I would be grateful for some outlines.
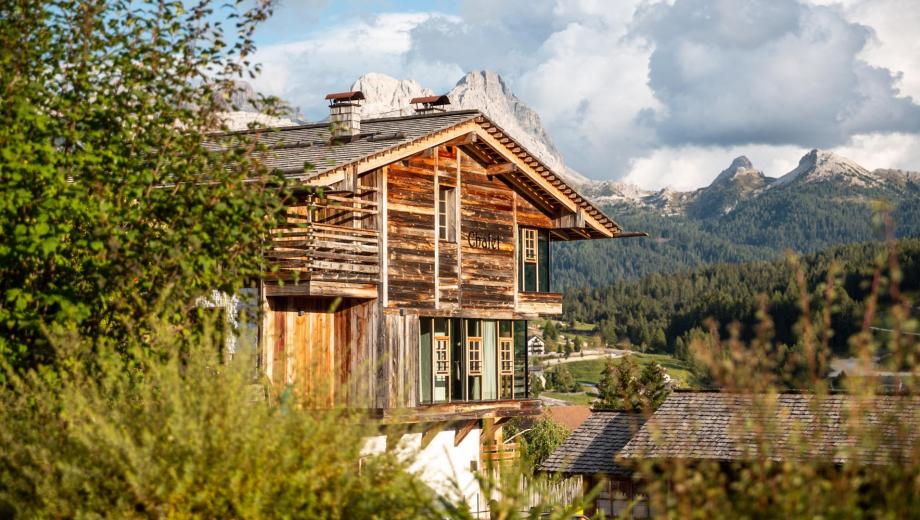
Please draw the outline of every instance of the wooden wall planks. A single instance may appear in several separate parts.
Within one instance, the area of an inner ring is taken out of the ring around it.
[[[514,209],[520,211],[519,222],[544,228],[552,225],[552,219],[519,196],[516,204],[512,189],[496,177],[488,175],[484,167],[456,147],[440,146],[436,153],[424,153],[388,166],[387,178],[388,263],[387,274],[387,309],[404,309],[412,313],[436,310],[462,310],[513,309],[516,286],[514,263]],[[436,207],[435,172],[440,186],[456,187],[459,193],[459,233],[452,241],[439,241],[436,248],[435,211]],[[485,248],[470,240],[470,236],[490,237],[498,242],[498,249]],[[434,259],[436,249],[438,261]]]
[[[376,396],[376,372],[374,350],[378,342],[379,308],[375,300],[342,299],[337,307],[333,298],[289,297],[269,297],[267,315],[263,321],[263,335],[267,338],[262,355],[270,359],[269,366],[271,381],[280,389],[290,385],[309,402],[324,406],[330,406],[335,403],[365,408],[379,407]]]

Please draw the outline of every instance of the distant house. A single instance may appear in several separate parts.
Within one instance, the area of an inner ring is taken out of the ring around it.
[[[612,411],[595,412],[539,467],[540,471],[583,477],[585,491],[601,483],[601,492],[586,513],[590,515],[602,510],[608,516],[619,516],[634,499],[638,499],[631,513],[633,517],[654,516],[643,496],[641,482],[637,482],[629,466],[639,460],[660,460],[710,461],[733,463],[749,459],[758,449],[752,437],[738,434],[745,431],[736,427],[744,421],[760,416],[766,441],[775,449],[770,455],[780,460],[807,458],[825,460],[830,464],[840,464],[856,460],[868,464],[887,464],[909,456],[920,437],[920,398],[904,396],[876,396],[866,401],[847,395],[832,395],[821,398],[806,394],[781,394],[767,416],[753,395],[676,391],[647,419],[641,415]],[[882,428],[875,448],[855,447],[846,415],[858,412],[862,424]],[[807,431],[808,446],[796,441],[796,435]],[[887,427],[892,420],[903,426],[899,431]]]
[[[537,356],[545,354],[545,342],[541,336],[532,336],[528,341],[528,354],[531,356]]]

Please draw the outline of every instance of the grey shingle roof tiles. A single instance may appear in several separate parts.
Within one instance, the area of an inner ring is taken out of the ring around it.
[[[630,475],[623,465],[625,459],[690,459],[728,461],[742,460],[756,456],[758,446],[765,444],[771,446],[766,455],[776,459],[823,459],[830,462],[843,463],[853,460],[868,464],[884,464],[919,455],[920,427],[920,397],[904,396],[876,396],[864,399],[846,395],[832,395],[819,398],[806,394],[781,394],[771,397],[709,392],[677,392],[672,394],[647,421],[641,415],[619,412],[595,412],[540,466],[541,471],[584,474]],[[850,416],[858,419],[861,430],[854,429]]]
[[[917,397],[895,396],[876,396],[865,401],[853,396],[833,395],[820,398],[807,394],[779,394],[775,399],[741,394],[679,392],[671,395],[618,454],[625,458],[676,458],[726,460],[739,460],[754,456],[762,445],[769,446],[768,451],[759,452],[778,459],[825,458],[840,463],[856,458],[865,463],[884,463],[909,454],[918,441],[920,402]],[[852,414],[867,430],[857,432],[848,418]]]
[[[447,129],[480,116],[479,111],[458,111],[391,118],[368,119],[361,122],[361,137],[352,141],[330,145],[331,134],[327,123],[323,123],[281,128],[274,131],[262,131],[258,140],[270,148],[262,159],[268,168],[280,170],[290,175],[302,175],[305,162],[314,165],[315,169],[308,173],[314,174],[322,173],[439,131]],[[218,140],[223,139],[247,132],[235,132],[218,136]],[[215,141],[211,149],[220,149]]]
[[[602,474],[628,476],[631,472],[615,463],[614,458],[639,429],[644,419],[641,415],[621,412],[596,411],[576,429],[552,455],[543,462],[539,469],[543,471],[573,474]]]

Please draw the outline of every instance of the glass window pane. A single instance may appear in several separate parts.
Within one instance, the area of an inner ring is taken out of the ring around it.
[[[420,320],[420,361],[419,372],[420,402],[427,403],[432,401],[432,395],[431,391],[432,385],[432,320],[424,318]]]
[[[537,264],[533,263],[525,263],[523,268],[524,274],[524,291],[537,291]]]
[[[451,366],[450,383],[450,401],[460,401],[465,399],[465,386],[466,370],[465,366],[466,360],[465,355],[465,351],[461,333],[463,321],[459,318],[449,319],[451,326],[451,353],[450,362]]]
[[[482,324],[482,400],[492,400],[498,398],[497,359],[497,322],[490,320],[484,320]]]
[[[512,322],[509,320],[503,320],[499,322],[499,337],[512,337]]]
[[[526,326],[527,322],[523,320],[516,320],[514,323],[514,398],[518,399],[527,397],[527,341]]]
[[[539,271],[538,290],[542,292],[550,292],[550,244],[548,231],[542,230],[539,234],[539,249],[538,247],[539,259],[538,263]]]

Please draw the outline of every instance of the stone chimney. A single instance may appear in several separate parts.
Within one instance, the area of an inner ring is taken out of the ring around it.
[[[444,107],[450,104],[450,100],[446,94],[444,95],[435,95],[411,98],[410,104],[415,105],[416,114],[420,114],[445,111]]]
[[[330,102],[330,125],[333,138],[340,138],[356,136],[361,133],[361,118],[359,109],[365,97],[361,91],[354,91],[329,94],[324,98]]]

